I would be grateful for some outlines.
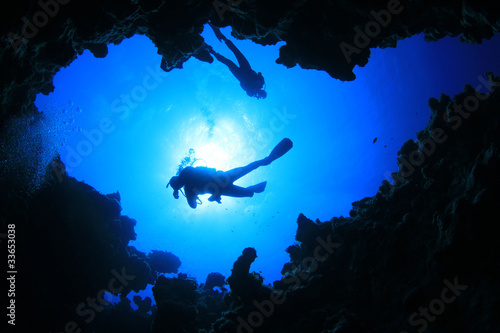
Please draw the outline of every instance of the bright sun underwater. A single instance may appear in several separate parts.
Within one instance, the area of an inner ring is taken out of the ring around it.
[[[265,47],[232,38],[228,28],[220,30],[245,54],[254,69],[264,74],[268,98],[258,99],[248,96],[226,66],[219,62],[205,63],[193,58],[184,64],[184,68],[165,73],[160,68],[161,59],[151,41],[143,36],[135,36],[117,45],[109,45],[109,54],[103,59],[96,59],[87,51],[54,77],[55,91],[47,96],[38,95],[36,104],[48,118],[45,125],[53,134],[44,134],[67,166],[69,175],[94,187],[103,194],[120,192],[122,213],[136,220],[137,239],[129,244],[146,253],[152,250],[170,251],[181,259],[182,265],[179,270],[203,282],[209,273],[218,272],[228,277],[233,264],[245,247],[255,247],[258,257],[251,269],[261,273],[267,283],[280,279],[282,265],[290,259],[284,249],[294,243],[297,216],[302,213],[310,219],[329,220],[335,216],[347,216],[353,202],[376,193],[383,180],[390,180],[390,174],[397,170],[396,157],[401,145],[426,126],[430,114],[426,101],[443,93],[458,94],[466,83],[476,83],[479,76],[498,67],[495,57],[500,49],[498,37],[479,45],[464,45],[451,38],[430,44],[418,36],[399,42],[398,48],[389,50],[374,49],[369,63],[365,68],[356,68],[357,80],[342,83],[323,72],[296,68],[287,69],[275,63],[281,44]],[[268,166],[261,167],[234,183],[244,187],[267,181],[266,190],[249,198],[222,197],[221,203],[208,201],[209,194],[200,196],[202,204],[191,210],[182,194],[177,201],[166,186],[181,164],[228,170],[266,157],[275,145],[284,138],[290,138],[295,145],[288,153]],[[235,61],[234,55],[206,28],[202,37],[218,52]],[[471,61],[483,53],[484,62]]]

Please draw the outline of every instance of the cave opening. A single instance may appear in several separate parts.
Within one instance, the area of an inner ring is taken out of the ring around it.
[[[288,259],[285,249],[294,242],[297,216],[301,213],[313,219],[328,220],[334,216],[348,216],[352,202],[375,194],[384,179],[390,180],[390,173],[396,171],[397,152],[405,141],[416,136],[416,132],[425,127],[429,119],[427,100],[443,93],[454,95],[487,71],[498,70],[497,56],[500,44],[498,37],[479,45],[462,44],[455,38],[447,38],[435,43],[426,43],[421,35],[400,41],[396,49],[374,49],[367,67],[356,69],[357,80],[350,82],[341,82],[330,77],[325,72],[296,68],[288,69],[275,63],[280,45],[265,47],[230,37],[230,29],[221,29],[245,54],[255,69],[264,74],[268,97],[260,100],[247,96],[226,67],[215,60],[211,65],[192,58],[182,68],[166,73],[160,70],[161,59],[150,39],[137,35],[117,45],[109,45],[109,53],[104,59],[96,59],[87,51],[54,78],[55,91],[47,96],[39,95],[36,102],[39,109],[51,117],[61,117],[60,108],[64,106],[73,113],[69,122],[70,132],[58,150],[70,176],[88,183],[102,193],[120,192],[123,214],[136,219],[137,240],[129,244],[141,251],[164,250],[175,254],[183,261],[180,270],[202,282],[210,272],[219,272],[228,277],[233,263],[244,247],[255,247],[259,257],[252,266],[253,270],[262,272],[266,283],[280,279],[280,269]],[[201,165],[227,169],[243,165],[265,156],[284,136],[294,140],[294,148],[284,158],[241,179],[238,184],[246,187],[267,179],[269,185],[265,192],[252,198],[224,198],[221,205],[207,202],[207,196],[201,197],[203,204],[193,211],[182,197],[175,201],[165,185],[192,148]],[[213,48],[231,59],[231,55],[208,28],[202,35]]]

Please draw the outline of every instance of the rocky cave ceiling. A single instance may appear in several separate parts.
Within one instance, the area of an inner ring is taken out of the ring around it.
[[[144,34],[153,41],[162,57],[167,71],[181,67],[192,55],[203,61],[212,61],[210,54],[202,48],[204,41],[200,34],[208,20],[219,26],[231,26],[235,37],[266,45],[284,41],[277,63],[289,67],[298,65],[305,69],[324,70],[335,79],[354,80],[353,67],[367,65],[371,48],[395,47],[398,40],[423,32],[427,41],[434,41],[447,36],[460,36],[463,42],[478,43],[493,36],[500,28],[500,9],[493,1],[429,1],[391,0],[323,1],[303,0],[297,1],[279,0],[275,1],[255,0],[202,0],[178,1],[156,0],[86,0],[30,0],[11,2],[3,5],[0,23],[1,34],[0,43],[2,106],[0,117],[2,124],[12,114],[37,114],[33,102],[37,93],[47,94],[53,90],[52,78],[60,68],[68,65],[87,48],[98,58],[107,55],[107,44],[117,44],[135,34]]]

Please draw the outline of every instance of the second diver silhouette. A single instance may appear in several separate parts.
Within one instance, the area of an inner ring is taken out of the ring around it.
[[[266,181],[246,188],[232,184],[235,181],[261,166],[268,165],[286,153],[294,146],[290,139],[285,138],[277,145],[266,158],[251,163],[243,167],[236,168],[226,171],[219,171],[213,168],[188,166],[181,171],[178,176],[172,177],[167,185],[167,189],[170,185],[174,190],[173,194],[174,198],[179,199],[179,190],[184,187],[186,199],[190,207],[194,209],[197,207],[198,195],[210,193],[209,201],[215,201],[221,204],[221,196],[242,197],[251,197],[256,193],[260,193],[264,191],[267,183]]]
[[[237,59],[239,66],[238,66],[233,62],[222,55],[214,51],[210,45],[206,45],[208,51],[220,62],[227,66],[232,73],[240,82],[241,87],[246,91],[247,95],[258,99],[263,98],[262,99],[266,98],[267,94],[263,88],[265,84],[264,78],[261,72],[256,73],[251,67],[248,61],[238,48],[220,32],[219,28],[209,23],[219,41],[224,41],[228,48],[233,52]]]

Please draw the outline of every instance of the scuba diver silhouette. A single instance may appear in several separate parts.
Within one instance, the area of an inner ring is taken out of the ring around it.
[[[219,41],[224,41],[228,48],[233,52],[237,59],[239,67],[230,60],[218,53],[214,51],[210,45],[206,45],[208,51],[220,62],[226,65],[232,73],[240,82],[241,87],[246,91],[247,95],[261,99],[266,98],[267,94],[263,88],[265,83],[262,73],[253,71],[248,61],[238,48],[220,32],[219,28],[214,26],[210,23],[209,23]]]
[[[220,204],[222,195],[234,197],[251,197],[256,193],[260,193],[264,191],[267,183],[266,181],[245,188],[232,184],[235,181],[261,166],[268,165],[286,153],[294,146],[290,139],[285,138],[277,145],[266,158],[251,163],[243,167],[236,168],[226,171],[219,171],[213,168],[188,166],[181,171],[178,176],[172,177],[166,187],[171,186],[174,190],[173,195],[175,199],[179,198],[179,191],[183,186],[185,191],[185,196],[190,207],[194,209],[197,207],[198,195],[210,193],[209,201],[215,201]]]

